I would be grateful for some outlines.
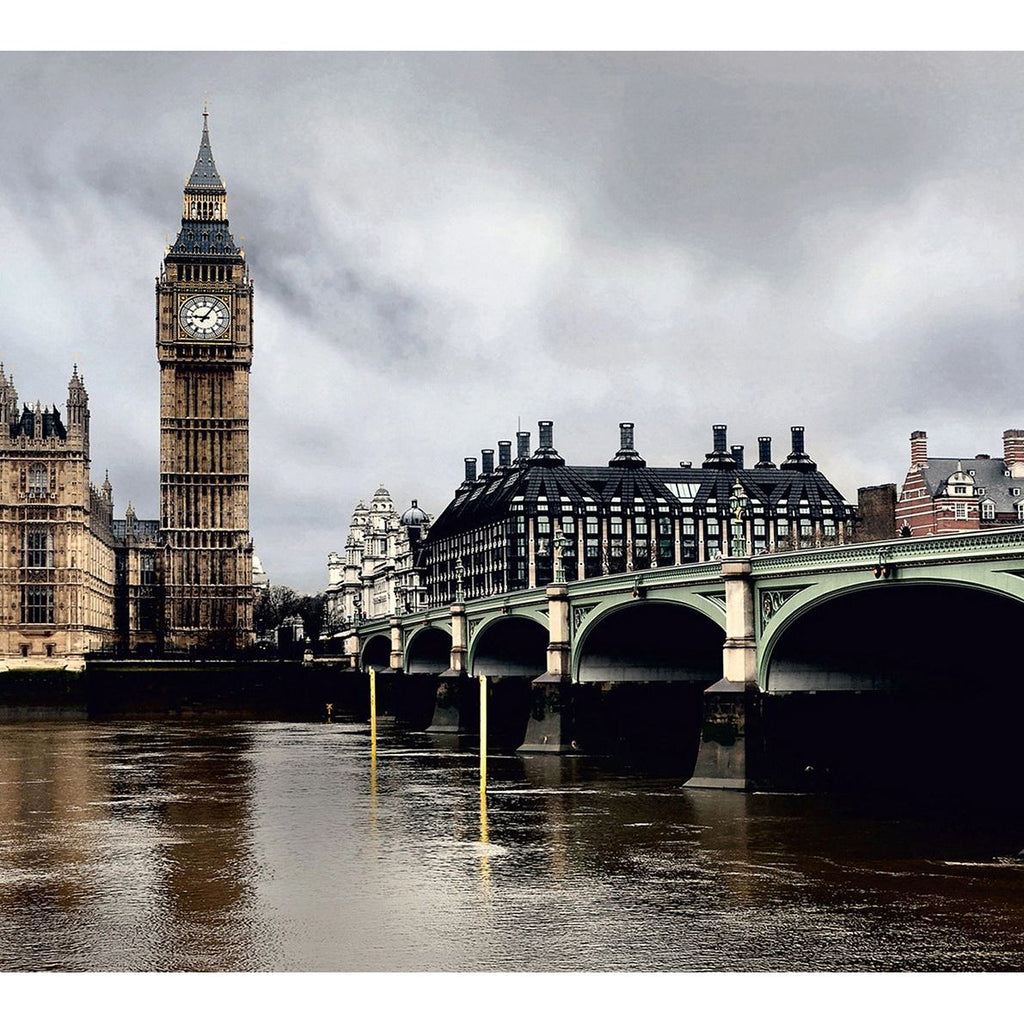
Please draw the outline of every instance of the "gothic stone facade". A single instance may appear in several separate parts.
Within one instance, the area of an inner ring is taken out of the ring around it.
[[[205,113],[198,159],[185,187],[181,231],[167,253],[156,286],[158,360],[160,365],[160,520],[139,520],[129,503],[124,520],[114,520],[110,480],[97,489],[90,481],[88,396],[76,366],[69,383],[66,421],[55,408],[20,406],[13,382],[0,368],[0,661],[80,667],[87,654],[108,649],[136,653],[203,648],[238,649],[252,642],[253,573],[248,520],[248,403],[252,342],[252,287],[244,255],[229,233],[226,191],[214,165]]]
[[[157,350],[160,367],[160,529],[163,542],[164,644],[172,650],[204,646],[243,647],[252,643],[252,546],[249,534],[248,426],[250,369],[252,357],[252,287],[244,255],[230,233],[227,212],[227,192],[214,164],[205,112],[198,160],[185,187],[180,234],[167,253],[157,285]]]
[[[69,382],[65,421],[56,407],[44,409],[39,403],[21,408],[13,382],[0,365],[0,660],[80,667],[86,654],[110,645],[115,639],[114,612],[115,567],[112,490],[108,480],[99,489],[90,483],[88,395],[76,367]]]

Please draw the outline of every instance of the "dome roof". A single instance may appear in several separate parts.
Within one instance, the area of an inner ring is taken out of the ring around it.
[[[430,518],[428,514],[422,509],[418,507],[417,500],[413,498],[411,507],[400,516],[400,523],[404,526],[421,526],[429,522]]]
[[[383,485],[380,485],[375,492],[371,503],[372,511],[376,513],[387,512],[393,512],[394,508],[394,504],[389,492]]]

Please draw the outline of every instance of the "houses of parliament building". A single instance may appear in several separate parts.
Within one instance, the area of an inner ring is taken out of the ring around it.
[[[252,287],[245,258],[229,231],[226,190],[214,163],[205,111],[199,153],[184,190],[181,230],[165,255],[156,286],[156,344],[160,375],[159,520],[140,520],[129,503],[123,520],[113,517],[113,490],[108,478],[98,487],[90,480],[89,403],[83,378],[75,365],[68,384],[66,410],[20,403],[10,370],[0,365],[0,665],[80,668],[90,653],[106,651],[141,654],[204,650],[235,651],[252,643],[252,546],[249,533],[248,458],[249,377],[252,353]]]

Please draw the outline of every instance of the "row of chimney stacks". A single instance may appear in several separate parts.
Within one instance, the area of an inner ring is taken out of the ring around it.
[[[704,466],[722,465],[744,469],[744,445],[727,446],[727,426],[719,424],[712,427],[714,451],[707,456]],[[511,468],[513,464],[511,456],[512,441],[498,441],[498,465],[494,463],[495,449],[481,449],[480,475],[485,477]],[[792,426],[791,431],[792,452],[783,467],[805,462],[813,466],[804,451],[804,426]],[[619,423],[620,435],[620,448],[615,461],[621,461],[624,454],[635,453],[634,422]],[[772,457],[772,437],[762,435],[758,440],[758,460],[754,469],[776,469]],[[534,455],[553,452],[553,421],[538,421],[540,447]],[[531,458],[530,431],[518,431],[516,435],[517,447],[515,464],[523,464]],[[477,458],[466,457],[464,483],[474,483],[477,478]],[[1024,461],[1024,431],[1021,431],[1021,453]],[[680,467],[689,468],[693,463],[680,462]],[[634,459],[642,464],[644,460]]]
[[[1007,470],[1015,466],[1020,467],[1015,475],[1024,475],[1024,429],[1008,429],[1003,432],[1003,459]],[[912,467],[923,467],[928,465],[927,435],[925,431],[919,430],[913,432],[910,436],[910,454]],[[991,457],[985,454],[978,454],[974,458],[985,459]]]

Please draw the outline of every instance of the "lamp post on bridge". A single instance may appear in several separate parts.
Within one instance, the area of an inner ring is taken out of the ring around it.
[[[566,580],[563,556],[568,543],[560,527],[556,527],[554,538],[552,544],[553,553],[554,573],[553,582],[556,584],[564,584]]]
[[[454,574],[456,583],[455,596],[455,603],[462,604],[465,600],[464,588],[463,584],[465,571],[463,562],[461,556],[456,558],[454,569]]]
[[[746,545],[744,533],[744,521],[750,502],[738,478],[737,477],[732,488],[729,504],[731,518],[730,541],[730,556],[734,558],[746,558]]]

